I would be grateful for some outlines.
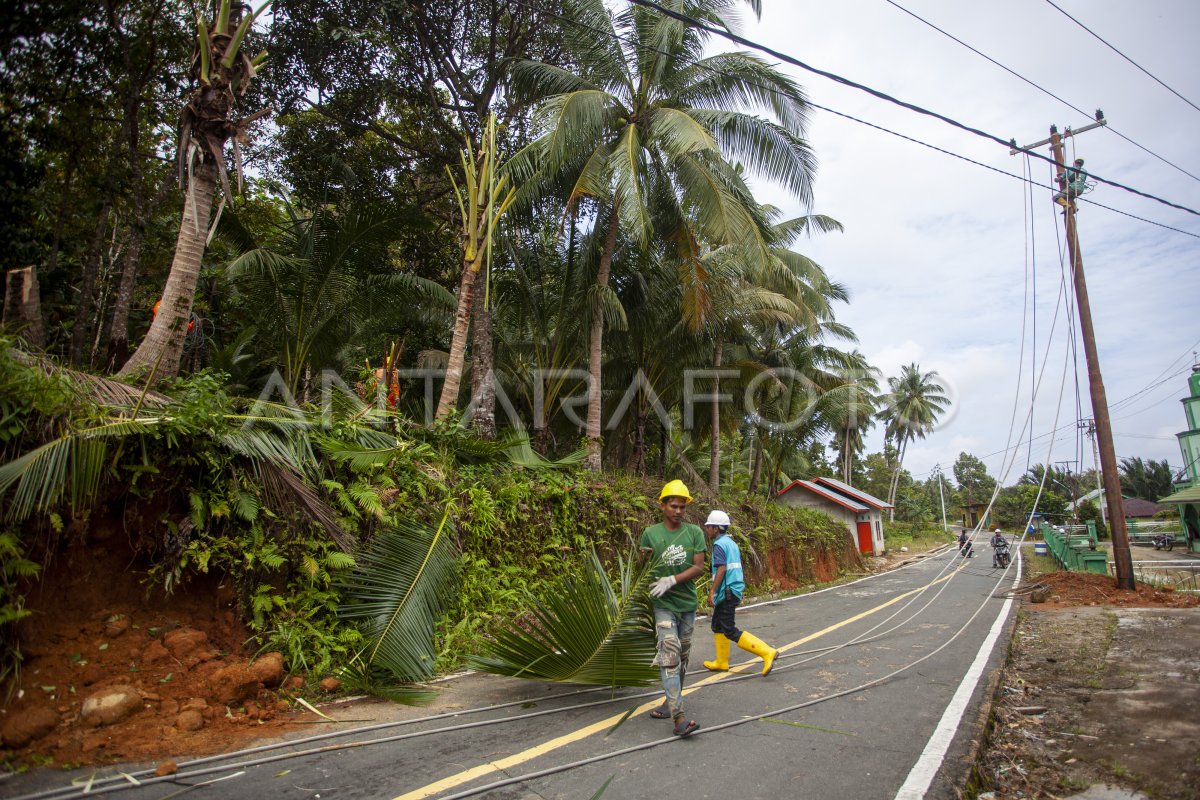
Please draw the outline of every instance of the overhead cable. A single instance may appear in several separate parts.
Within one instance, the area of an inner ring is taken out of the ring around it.
[[[1026,182],[1038,187],[1054,190],[1055,187],[1040,183],[1035,180],[1007,171],[887,128],[807,100],[807,105],[908,141],[1014,179]],[[1196,238],[1200,238],[1199,234],[1139,216],[1081,196],[1074,199],[1078,202],[1083,202],[1118,214],[1132,219]],[[1027,151],[1021,151],[1031,156],[1040,157],[1038,154]]]
[[[665,7],[653,0],[629,0],[634,4],[653,10],[707,32],[769,55],[784,62],[850,87],[914,112],[937,119],[959,129],[1008,148],[1016,147],[1013,139],[1005,140],[998,136],[970,126],[942,114],[908,102],[836,74],[814,67],[795,58],[724,29],[706,23],[696,18]],[[1092,173],[1088,176],[1097,181],[1199,217],[1200,211],[1187,207]],[[1058,166],[1053,158],[1033,151],[1033,156]]]
[[[1200,112],[1200,107],[1161,80],[1113,45],[1108,42],[1051,0],[1046,0],[1047,3],[1112,50],[1164,88],[1195,109]]]
[[[1092,120],[1092,115],[1030,79],[1020,74],[943,29],[892,0],[884,1],[954,41],[1017,78],[1087,118]],[[1151,150],[1113,128],[1111,122],[1106,128],[1117,136],[1171,167],[1200,182],[1199,177]]]
[[[1042,184],[915,138],[805,99],[806,105],[875,129],[927,148],[1017,180],[1027,181],[1038,187],[1054,190],[1055,187]],[[532,10],[539,11],[555,19],[618,41],[628,43],[625,37],[579,21],[563,15],[535,7],[526,0],[512,0],[516,4]],[[1200,238],[1200,234],[1195,233],[1133,214],[1084,197],[1078,197],[1075,201],[1086,203],[1141,222],[1196,238]],[[755,87],[774,94],[779,94],[779,90],[771,86],[750,82]],[[1054,163],[1054,161],[1031,151],[1029,155]],[[670,55],[665,51],[655,48],[646,48],[664,55]],[[1008,147],[1012,143],[1005,143]]]

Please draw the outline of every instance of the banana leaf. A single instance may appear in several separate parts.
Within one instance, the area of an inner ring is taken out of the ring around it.
[[[558,590],[539,602],[531,598],[530,612],[495,635],[484,651],[470,659],[472,668],[500,675],[566,683],[612,686],[646,686],[658,681],[658,670],[652,666],[656,648],[653,618],[646,591],[650,573],[650,563],[639,566],[633,552],[619,562],[617,583],[611,582],[594,550],[581,576],[566,579]]]

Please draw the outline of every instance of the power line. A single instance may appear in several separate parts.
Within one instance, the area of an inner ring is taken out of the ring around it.
[[[1101,37],[1051,0],[1046,0],[1047,3],[1112,50],[1149,77],[1183,101],[1200,112],[1200,107],[1161,80],[1114,46]]]
[[[1040,188],[1054,190],[1055,187],[993,166],[876,124],[807,100],[807,105],[919,145],[935,151]],[[1200,234],[1181,229],[1127,212],[1081,196],[1076,198],[1076,202],[1083,202],[1135,220],[1200,239]],[[1031,156],[1040,157],[1038,154],[1027,151],[1021,151]]]
[[[904,101],[880,91],[838,75],[812,66],[795,58],[727,30],[710,25],[694,17],[667,8],[652,0],[628,0],[634,4],[648,8],[707,32],[769,55],[780,60],[838,83],[867,93],[873,96],[914,112],[937,119],[959,129],[1008,148],[1016,147],[1013,139],[1007,141],[995,135],[970,126],[932,110]],[[1097,181],[1200,217],[1200,212],[1092,173],[1090,177]],[[1032,151],[1033,156],[1052,164],[1056,163],[1051,157]]]
[[[1032,80],[1020,74],[943,29],[892,0],[884,0],[889,4],[954,41],[1017,78],[1061,103],[1087,118],[1091,119],[1091,115]],[[1114,134],[1150,155],[1195,180],[1200,181],[1200,177],[1195,175],[1116,130],[1111,125],[1105,126]]]
[[[967,162],[994,172],[1053,191],[1055,187],[1040,183],[937,146],[816,103],[806,99],[805,104],[812,107],[878,130],[938,152]],[[559,13],[536,7],[526,0],[512,0],[518,5],[582,29],[628,44],[627,37],[582,22]],[[1076,202],[1083,202],[1141,222],[1195,238],[1200,238],[1200,234],[1195,233],[1133,214],[1084,197],[1078,197]],[[759,89],[776,95],[781,94],[777,88],[749,81],[747,82]],[[1029,155],[1046,161],[1053,165],[1053,160],[1034,152],[1024,151]],[[650,51],[669,56],[668,52],[657,48],[647,47]],[[1014,146],[1012,142],[1001,142],[1007,147]],[[1110,183],[1096,176],[1091,175],[1099,180]],[[1143,193],[1130,189],[1137,194]],[[630,0],[636,3],[640,0]]]
[[[1157,388],[1170,381],[1172,381],[1189,371],[1190,367],[1185,367],[1155,382],[1154,382],[1112,406],[1113,410],[1122,410],[1134,400],[1144,394]]]
[[[1179,362],[1185,360],[1189,355],[1194,354],[1196,346],[1200,346],[1200,338],[1185,348],[1182,354],[1171,361],[1168,365],[1153,378],[1150,381],[1146,388],[1146,390],[1158,385],[1155,381],[1157,381],[1169,372],[1174,369]],[[1182,372],[1174,372],[1172,377],[1179,375]]]

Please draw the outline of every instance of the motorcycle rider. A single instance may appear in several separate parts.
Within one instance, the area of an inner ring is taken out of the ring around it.
[[[990,540],[990,544],[993,550],[993,554],[992,567],[1000,567],[999,559],[1001,552],[1006,552],[1008,548],[1008,542],[1004,537],[1000,528],[996,528],[993,535]]]

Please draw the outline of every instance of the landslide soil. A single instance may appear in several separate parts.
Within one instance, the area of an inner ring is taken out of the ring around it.
[[[294,706],[294,697],[303,691],[292,677],[289,690],[278,686],[285,679],[278,656],[261,656],[256,663],[246,644],[249,636],[236,614],[233,592],[215,581],[190,583],[168,597],[146,591],[128,549],[92,547],[72,549],[56,557],[25,601],[32,614],[18,625],[24,661],[16,684],[0,711],[0,732],[6,741],[0,759],[8,770],[50,765],[68,767],[204,755],[245,746],[253,739],[281,735],[316,717]],[[94,726],[80,716],[86,698],[128,685],[141,694],[141,707],[112,724]],[[255,682],[253,672],[274,661],[274,674]],[[230,679],[247,684],[231,700]],[[12,741],[28,736],[35,721],[35,739],[15,746]]]
[[[1047,586],[1049,598],[1044,604],[1024,601],[1014,628],[1008,662],[1000,674],[987,739],[976,765],[976,784],[964,795],[999,799],[1068,797],[1092,787],[1108,787],[1149,797],[1193,800],[1200,797],[1200,670],[1200,597],[1138,585],[1136,592],[1117,589],[1111,577],[1057,571],[1030,580]]]

